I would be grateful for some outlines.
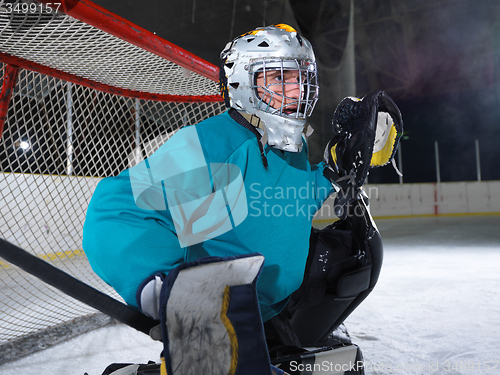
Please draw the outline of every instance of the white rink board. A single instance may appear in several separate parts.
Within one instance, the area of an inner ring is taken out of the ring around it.
[[[101,178],[65,176],[6,173],[0,175],[0,187],[2,202],[0,206],[0,236],[13,243],[23,248],[28,249],[37,254],[56,254],[62,252],[77,251],[82,249],[81,239],[86,209],[97,184]]]
[[[86,177],[0,173],[0,187],[2,202],[0,206],[0,236],[21,247],[32,250],[35,254],[50,254],[82,250],[81,239],[86,209],[97,184],[102,178]],[[460,182],[409,184],[383,184],[377,185],[367,184],[364,188],[370,199],[370,207],[373,217],[419,216],[459,214],[500,214],[500,181],[485,181],[483,182]],[[315,220],[325,220],[336,219],[331,209],[333,201],[331,197],[316,216]]]
[[[500,181],[485,181],[481,182],[454,182],[410,184],[368,184],[363,187],[369,197],[372,216],[376,217],[421,216],[443,215],[500,214]],[[316,215],[315,220],[334,219],[331,208],[333,201],[331,197],[325,204],[321,211]]]

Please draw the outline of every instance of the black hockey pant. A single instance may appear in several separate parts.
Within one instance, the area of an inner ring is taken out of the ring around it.
[[[310,239],[310,248],[303,282],[300,288],[293,294],[284,310],[265,324],[269,349],[276,345],[297,346],[322,346],[334,344],[327,338],[355,309],[373,289],[378,279],[383,259],[383,249],[380,235],[364,202],[360,198],[348,206],[349,214],[346,219],[337,221],[321,230],[313,228]]]

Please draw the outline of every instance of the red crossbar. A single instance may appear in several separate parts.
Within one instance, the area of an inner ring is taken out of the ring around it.
[[[217,95],[181,95],[159,94],[150,93],[139,91],[119,88],[94,81],[52,68],[30,61],[0,52],[0,61],[30,70],[65,80],[77,84],[102,91],[109,93],[127,97],[166,102],[223,102],[222,96]]]
[[[203,59],[159,37],[153,33],[136,25],[88,0],[58,0],[57,3],[62,3],[58,10],[70,16],[141,48],[155,54],[203,76],[217,82],[219,78],[219,68]],[[54,0],[36,0],[44,4],[54,6]]]
[[[4,74],[0,96],[0,138],[2,137],[4,126],[8,113],[9,106],[14,86],[16,85],[18,75],[19,71],[19,67],[8,64],[6,64],[4,68]]]

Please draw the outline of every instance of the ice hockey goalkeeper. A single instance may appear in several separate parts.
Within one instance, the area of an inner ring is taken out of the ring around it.
[[[370,167],[386,164],[394,155],[403,125],[396,104],[383,92],[372,92],[362,99],[345,98],[334,112],[334,131],[325,151],[325,161],[313,166],[309,163],[306,141],[310,129],[306,122],[315,107],[319,90],[315,57],[310,42],[289,26],[281,24],[256,29],[238,37],[226,45],[221,55],[220,86],[228,110],[198,124],[182,128],[151,156],[115,177],[104,178],[98,185],[90,203],[84,227],[84,249],[94,271],[121,295],[126,302],[161,322],[161,336],[165,347],[163,369],[167,374],[271,374],[269,352],[275,345],[298,346],[325,345],[333,338],[331,334],[374,287],[383,261],[380,237],[370,217],[361,189]],[[336,192],[335,213],[342,219],[322,231],[311,230],[313,216],[327,198]]]

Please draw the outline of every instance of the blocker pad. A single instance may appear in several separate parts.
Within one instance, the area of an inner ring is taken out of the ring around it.
[[[207,375],[232,374],[238,375],[251,374],[271,374],[271,366],[265,340],[256,291],[256,283],[265,258],[259,254],[250,254],[236,257],[210,257],[182,264],[168,274],[163,281],[160,298],[160,317],[164,350],[164,373],[175,375],[196,374],[202,373]]]

